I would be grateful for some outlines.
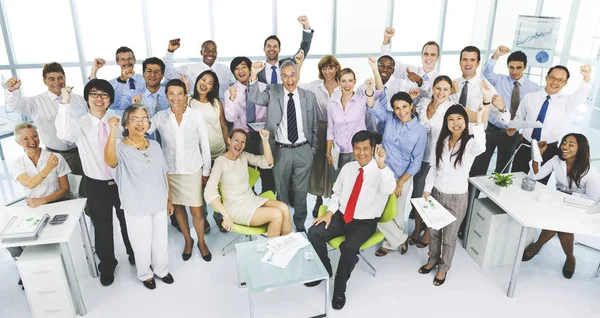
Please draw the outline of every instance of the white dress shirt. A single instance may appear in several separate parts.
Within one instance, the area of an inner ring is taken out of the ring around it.
[[[272,84],[271,81],[272,72],[275,71],[277,75],[277,84],[281,84],[282,82],[279,65],[279,62],[277,62],[273,65],[269,63],[265,60],[265,79],[267,83],[268,84]],[[273,71],[273,66],[276,68]]]
[[[452,104],[447,100],[440,105],[438,107],[431,118],[427,118],[427,109],[432,100],[423,97],[420,101],[416,108],[420,123],[427,129],[427,143],[424,154],[423,159],[424,162],[429,162],[431,154],[434,150],[444,122],[445,113]]]
[[[408,80],[408,73],[406,72],[406,68],[409,68],[409,70],[419,75],[420,77],[425,78],[425,74],[426,75],[430,90],[433,86],[433,83],[436,77],[437,77],[441,74],[434,68],[431,72],[426,72],[423,67],[419,67],[412,65],[403,64],[403,63],[399,61],[395,61],[395,68],[394,75],[395,77]],[[381,50],[382,55],[387,55],[391,56],[390,44],[384,45],[382,43]],[[431,89],[428,93],[421,92],[421,97],[431,97]]]
[[[424,192],[430,192],[434,186],[439,191],[446,194],[462,194],[468,192],[468,184],[469,172],[476,157],[484,152],[486,148],[486,136],[483,125],[474,125],[473,133],[475,138],[469,138],[462,157],[462,164],[457,164],[455,169],[454,164],[457,156],[454,156],[459,149],[462,141],[458,141],[450,151],[448,148],[448,143],[450,136],[444,140],[444,146],[438,168],[436,164],[436,156],[435,151],[431,151],[430,161],[431,167],[426,178]]]
[[[173,53],[167,52],[163,58],[166,67],[165,70],[165,78],[170,79],[179,79],[179,73],[185,74],[191,85],[191,92],[187,93],[193,93],[197,77],[203,72],[209,69],[216,73],[219,83],[219,97],[222,102],[224,102],[224,94],[230,86],[234,84],[236,80],[229,67],[223,64],[216,62],[211,66],[209,66],[203,62],[201,62],[190,64],[186,64],[179,67],[174,67]]]
[[[171,108],[159,112],[153,116],[151,127],[148,132],[151,133],[155,130],[159,131],[162,141],[162,149],[168,164],[169,174],[193,174],[202,169],[202,176],[209,176],[211,167],[211,156],[208,132],[204,118],[201,110],[186,107],[179,125],[177,122],[176,117]]]
[[[287,107],[289,99],[288,92],[283,86],[282,88],[284,95],[284,103],[282,106],[282,118],[281,122],[278,126],[276,133],[275,140],[280,143],[285,144],[292,144],[288,138],[288,133],[287,126],[288,128],[287,116]],[[293,92],[293,98],[296,114],[296,119],[298,131],[298,138],[295,144],[298,144],[307,141],[303,129],[303,124],[301,107],[300,100],[297,87]]]
[[[71,143],[67,143],[57,137],[57,133],[55,125],[55,119],[58,112],[58,106],[60,102],[60,97],[49,91],[40,94],[32,97],[22,97],[19,89],[18,89],[12,92],[5,90],[6,105],[7,109],[31,117],[37,127],[42,143],[49,148],[60,151],[65,151],[76,147]],[[85,99],[79,95],[73,94],[71,98],[72,108],[71,116],[75,119],[87,113],[88,109]]]
[[[51,195],[60,189],[59,178],[66,175],[71,172],[71,171],[63,157],[59,154],[55,154],[58,159],[58,165],[45,177],[41,183],[32,189],[30,189],[23,187],[27,193],[27,198],[42,198]],[[31,160],[26,153],[25,153],[9,165],[9,169],[16,182],[20,175],[25,174],[30,177],[32,177],[40,173],[46,166],[49,157],[52,153],[42,149],[36,166]]]
[[[327,108],[330,101],[338,99],[341,97],[341,88],[338,86],[335,88],[330,96],[328,91],[324,84],[324,80],[319,79],[308,83],[298,83],[298,87],[307,90],[311,92],[315,95],[317,102],[317,117],[319,121],[327,122]]]
[[[528,174],[535,180],[540,180],[551,174],[553,170],[556,180],[556,189],[562,192],[589,199],[594,201],[600,198],[600,180],[595,167],[590,163],[589,171],[581,178],[579,188],[573,180],[572,186],[569,186],[569,180],[567,176],[567,172],[566,161],[560,159],[558,155],[556,155],[540,167],[537,174],[534,173],[532,168]]]
[[[396,180],[392,171],[388,166],[380,170],[376,162],[372,157],[370,162],[363,167],[363,183],[361,189],[355,208],[354,219],[373,219],[381,216],[387,202],[389,195],[393,193],[396,187]],[[344,213],[352,192],[357,177],[359,173],[360,164],[356,161],[352,161],[343,166],[333,187],[333,193],[328,203],[328,210],[334,212],[339,211]]]
[[[63,140],[76,143],[78,147],[84,173],[87,177],[98,180],[111,180],[112,176],[106,174],[104,155],[104,149],[101,149],[99,141],[99,125],[104,125],[108,134],[110,134],[110,127],[106,120],[112,117],[118,117],[110,108],[100,120],[88,113],[76,119],[71,119],[72,108],[72,104],[60,104],[58,110],[55,122],[57,131],[57,137]],[[122,127],[120,124],[117,133],[118,140],[122,135]]]
[[[591,89],[591,84],[584,81],[582,81],[578,89],[572,95],[558,93],[550,96],[548,107],[542,129],[540,141],[545,141],[549,143],[557,142],[561,137],[565,124],[567,124],[569,115],[582,103],[589,93]],[[515,115],[515,120],[536,121],[539,113],[545,100],[548,95],[544,89],[528,94],[522,99]],[[527,128],[522,131],[523,136],[527,141],[531,141],[531,136],[534,128]]]

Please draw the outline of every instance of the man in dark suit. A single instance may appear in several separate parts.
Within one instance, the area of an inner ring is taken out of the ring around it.
[[[249,100],[258,105],[265,105],[267,109],[267,116],[265,127],[270,133],[269,141],[275,158],[275,163],[273,169],[277,194],[278,199],[289,204],[289,196],[292,192],[295,199],[293,220],[298,232],[306,230],[304,224],[307,214],[307,206],[306,199],[312,163],[317,149],[317,105],[316,98],[313,93],[297,87],[299,76],[296,64],[289,60],[283,62],[281,66],[281,77],[283,84],[270,84],[262,93],[256,83],[258,73],[264,70],[265,65],[262,61],[254,62],[252,67]]]
[[[264,42],[264,49],[266,60],[266,68],[263,68],[258,74],[258,81],[267,84],[282,84],[281,73],[281,67],[284,61],[293,61],[293,57],[289,57],[279,60],[279,56],[281,45],[279,38],[275,35],[270,35]],[[314,31],[310,28],[309,19],[305,16],[299,16],[298,21],[303,25],[302,40],[298,51],[303,50],[305,55],[307,55],[310,49],[311,44]]]

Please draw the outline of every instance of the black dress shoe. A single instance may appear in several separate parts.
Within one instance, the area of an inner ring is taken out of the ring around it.
[[[168,284],[172,284],[174,281],[174,280],[173,276],[169,273],[167,275],[161,278],[164,283]]]
[[[111,285],[114,281],[114,273],[115,272],[111,271],[100,272],[100,281],[103,286],[107,286]]]
[[[155,289],[156,288],[156,284],[154,278],[153,278],[148,281],[143,281],[143,285],[147,288],[151,290]]]
[[[129,253],[128,260],[131,265],[135,265],[135,257],[133,253],[131,253],[130,255]]]
[[[18,285],[22,285],[21,286],[23,285],[22,280],[21,278],[18,283]]]
[[[323,281],[321,280],[315,280],[315,281],[304,283],[305,286],[310,287],[314,287],[318,285]]]
[[[188,261],[190,258],[192,254],[194,242],[194,240],[192,240],[192,250],[191,248],[190,253],[182,253],[182,258],[184,261]]]
[[[332,308],[338,310],[343,308],[346,302],[346,298],[344,293],[343,292],[341,293],[334,293],[332,300]]]
[[[421,266],[418,271],[421,274],[427,274],[431,272],[431,270],[437,266],[437,264],[434,265],[428,269],[428,268],[425,267],[429,264],[424,264],[426,265]]]
[[[175,214],[174,213],[170,216],[171,224],[174,227],[181,233],[181,230],[176,218]]]
[[[564,278],[571,279],[574,274],[575,268],[575,267],[571,270],[567,270],[566,268],[567,262],[566,260],[562,270]],[[574,260],[575,262],[575,257]]]
[[[212,258],[212,255],[210,251],[209,251],[207,255],[203,255],[202,250],[200,248],[200,243],[197,244],[197,245],[200,251],[202,259],[207,262],[210,262]]]
[[[529,247],[529,245],[525,250],[522,257],[522,261],[525,262],[530,260],[539,253],[540,250],[537,251],[537,252],[530,256],[526,254],[526,252]]]

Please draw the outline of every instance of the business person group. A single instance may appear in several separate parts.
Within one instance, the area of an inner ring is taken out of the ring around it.
[[[210,231],[207,203],[215,209],[214,219],[221,232],[231,231],[234,224],[249,226],[268,225],[268,237],[304,231],[331,277],[335,273],[327,253],[327,241],[345,234],[335,278],[332,308],[343,309],[348,279],[358,260],[359,247],[378,229],[386,236],[382,246],[374,254],[380,258],[395,250],[404,255],[410,246],[429,249],[429,259],[414,272],[427,274],[436,269],[432,282],[437,287],[446,281],[467,207],[468,177],[486,174],[492,155],[497,148],[496,172],[501,172],[520,143],[540,148],[543,162],[533,162],[524,146],[515,156],[512,171],[522,171],[545,183],[553,171],[560,191],[597,200],[600,196],[599,176],[590,162],[590,144],[584,135],[573,133],[562,136],[568,117],[591,91],[591,65],[582,65],[579,70],[583,80],[574,94],[561,94],[572,72],[560,64],[547,69],[544,88],[524,77],[528,56],[500,45],[482,67],[483,77],[478,74],[481,58],[480,49],[469,45],[461,50],[457,65],[463,74],[454,80],[436,70],[441,48],[435,41],[426,41],[421,50],[422,65],[406,65],[390,56],[390,43],[396,30],[385,28],[380,57],[364,59],[372,72],[372,78],[358,79],[352,69],[343,67],[334,55],[325,56],[318,62],[318,80],[300,79],[305,58],[309,53],[314,32],[306,15],[297,18],[303,29],[300,47],[294,57],[280,58],[281,41],[275,34],[264,39],[265,60],[253,61],[244,56],[235,57],[228,66],[217,62],[217,43],[209,39],[201,45],[202,62],[175,67],[175,53],[183,43],[178,39],[169,40],[164,58],[150,57],[142,62],[143,74],[134,73],[135,54],[126,46],[116,49],[115,58],[121,73],[108,81],[97,77],[106,60],[96,57],[82,96],[73,93],[67,82],[63,66],[54,62],[45,65],[42,76],[48,90],[30,98],[21,95],[21,80],[11,77],[5,84],[6,107],[33,120],[16,126],[15,139],[25,152],[10,165],[13,177],[29,191],[26,202],[31,208],[64,199],[69,189],[67,173],[82,175],[80,195],[87,197],[87,210],[95,228],[95,244],[102,286],[112,285],[117,262],[114,246],[113,212],[118,219],[129,262],[137,267],[137,278],[149,289],[157,288],[155,277],[168,284],[175,283],[168,264],[168,220],[179,229],[183,240],[182,261],[190,260],[196,246],[202,259],[209,263],[213,257],[203,235]],[[458,219],[441,230],[428,229],[416,212],[405,209],[408,198],[432,196]],[[573,249],[573,234],[543,230],[538,240],[524,251],[523,260],[532,259],[547,241],[557,234],[566,255],[562,274],[569,279],[577,267]],[[277,200],[259,197],[249,183],[248,167],[258,167],[263,191],[274,190]],[[397,216],[390,222],[377,224],[390,195],[397,197]],[[542,122],[542,128],[508,129],[511,120]],[[307,230],[307,193],[317,196],[311,227]],[[496,73],[498,59],[507,54],[508,76]],[[411,234],[405,230],[405,213],[414,214],[415,227]],[[318,217],[317,212],[327,197],[327,213]],[[20,249],[11,249],[12,256],[18,256]],[[305,283],[315,287],[321,281]],[[186,206],[192,217],[190,226]]]

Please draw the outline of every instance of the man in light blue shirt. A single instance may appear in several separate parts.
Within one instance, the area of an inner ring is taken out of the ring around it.
[[[527,66],[527,56],[521,51],[515,51],[508,56],[507,65],[509,76],[495,73],[494,68],[499,57],[509,53],[509,48],[505,46],[499,46],[489,60],[485,64],[483,68],[483,75],[494,87],[502,98],[505,104],[510,108],[511,120],[514,119],[519,104],[521,100],[526,94],[539,90],[539,86],[522,75]],[[498,149],[495,172],[500,172],[508,162],[515,149],[518,137],[514,135],[516,130],[508,128],[506,124],[498,122],[493,116],[490,116],[488,125],[486,129],[486,151],[475,159],[473,166],[470,172],[471,176],[484,175],[486,174],[492,156],[497,146]]]

